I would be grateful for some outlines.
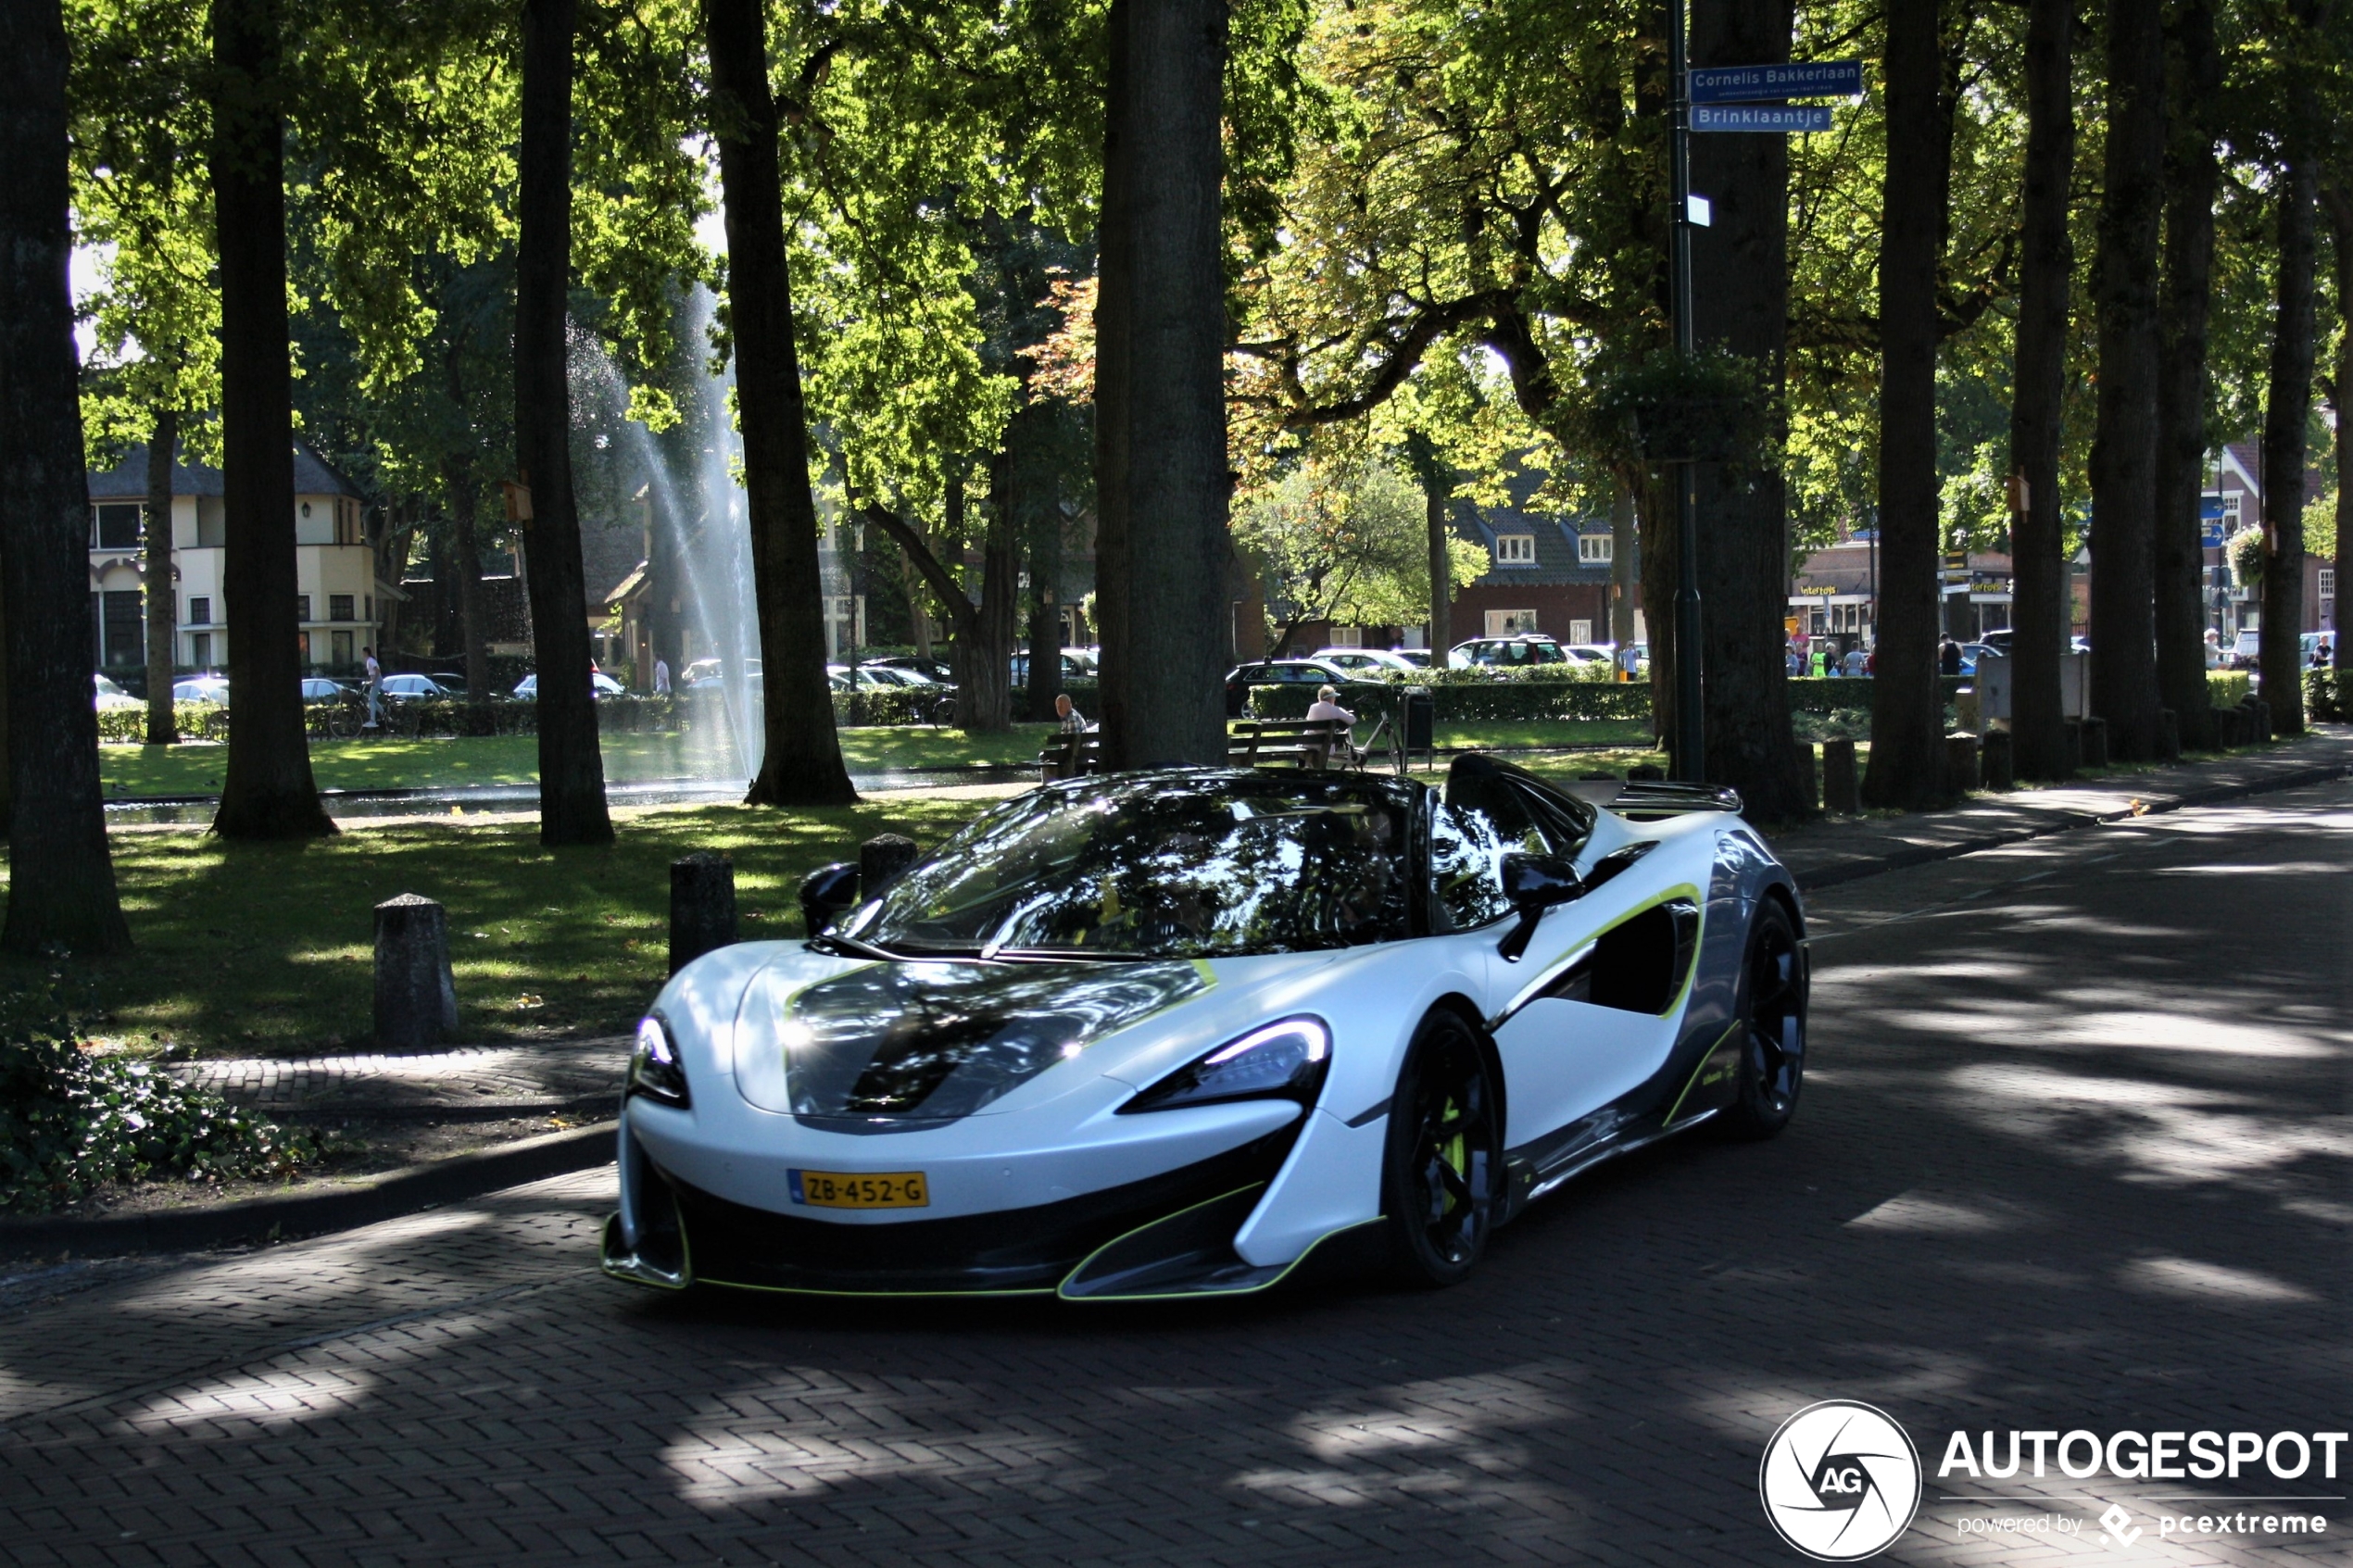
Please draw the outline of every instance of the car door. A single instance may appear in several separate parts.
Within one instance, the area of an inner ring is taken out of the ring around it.
[[[1652,1077],[1665,1061],[1673,1038],[1668,1016],[1696,950],[1697,897],[1662,898],[1651,877],[1623,873],[1544,915],[1519,961],[1506,961],[1493,947],[1484,955],[1491,979],[1485,1010],[1506,1080],[1506,1146],[1542,1167],[1610,1131],[1600,1111]],[[1494,865],[1513,847],[1575,856],[1590,833],[1590,809],[1522,783],[1481,759],[1465,758],[1450,774],[1444,815],[1453,813],[1453,831],[1465,841],[1484,839],[1486,855]],[[1504,915],[1499,875],[1490,872],[1486,906]],[[1480,910],[1458,890],[1451,902],[1464,915]],[[1434,864],[1448,829],[1433,832]],[[1498,942],[1513,922],[1500,919],[1492,928]]]

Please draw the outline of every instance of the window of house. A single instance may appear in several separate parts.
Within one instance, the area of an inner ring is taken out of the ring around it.
[[[2233,489],[2222,494],[2222,509],[2227,532],[2236,532],[2239,528],[2245,492]]]
[[[346,622],[355,620],[354,609],[355,596],[346,593],[328,596],[329,613],[328,621],[339,622]]]
[[[196,546],[200,548],[219,548],[225,546],[225,499],[209,496],[199,496],[196,501]]]
[[[2324,600],[2335,597],[2335,571],[2332,568],[2322,568],[2318,571],[2318,596]]]
[[[1579,533],[1579,559],[1581,564],[1608,564],[1614,560],[1614,537],[1606,533]]]
[[[100,626],[102,663],[109,668],[133,667],[144,663],[144,595],[136,589],[124,591],[106,591],[100,595]]]
[[[338,667],[347,667],[353,663],[353,633],[348,631],[337,631],[331,633],[332,662]]]
[[[191,665],[199,670],[208,670],[212,663],[212,637],[210,633],[196,633],[191,636]]]
[[[307,595],[298,595],[296,600],[298,622],[308,622],[311,619],[311,597]]]
[[[140,504],[111,503],[94,507],[93,547],[106,549],[134,549],[139,546],[143,508]]]
[[[1574,644],[1580,645],[1591,644],[1593,640],[1593,622],[1590,620],[1572,620],[1570,623],[1570,641]]]
[[[191,625],[209,625],[212,621],[210,597],[207,596],[192,596],[188,601],[188,619]]]
[[[1497,566],[1531,566],[1536,564],[1535,538],[1529,533],[1498,534],[1495,539],[1493,559]]]
[[[1329,646],[1342,647],[1359,647],[1363,646],[1363,628],[1352,626],[1332,626],[1329,630]]]
[[[1484,612],[1485,634],[1490,637],[1506,637],[1537,631],[1537,612],[1532,609],[1515,609],[1498,610],[1491,609]]]

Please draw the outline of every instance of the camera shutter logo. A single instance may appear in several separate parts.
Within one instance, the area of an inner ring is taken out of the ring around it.
[[[1917,1449],[1902,1427],[1879,1409],[1855,1401],[1831,1399],[1809,1406],[1786,1420],[1768,1443],[1759,1474],[1760,1493],[1768,1519],[1789,1546],[1818,1561],[1844,1562],[1868,1558],[1888,1548],[1906,1531],[1921,1500],[1923,1471]]]

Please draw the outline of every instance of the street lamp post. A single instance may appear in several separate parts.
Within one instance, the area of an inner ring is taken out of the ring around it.
[[[1673,764],[1679,779],[1701,783],[1705,778],[1701,604],[1697,566],[1695,475],[1691,461],[1673,463],[1678,555],[1675,637],[1676,709]],[[1670,291],[1676,350],[1686,360],[1695,352],[1691,254],[1691,191],[1689,148],[1691,108],[1685,39],[1685,0],[1669,0],[1669,61],[1671,101],[1670,159]]]

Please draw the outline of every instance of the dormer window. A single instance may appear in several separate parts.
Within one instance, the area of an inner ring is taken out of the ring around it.
[[[1612,535],[1605,533],[1583,533],[1579,535],[1579,558],[1581,564],[1610,564],[1614,558],[1614,541]]]
[[[1533,566],[1537,564],[1535,539],[1532,533],[1500,533],[1495,536],[1493,558],[1496,566]]]

